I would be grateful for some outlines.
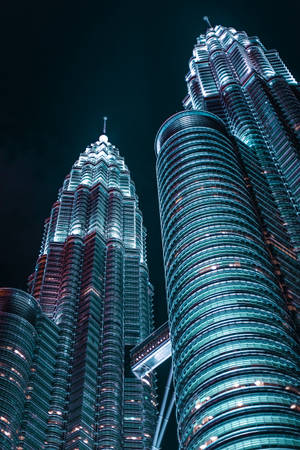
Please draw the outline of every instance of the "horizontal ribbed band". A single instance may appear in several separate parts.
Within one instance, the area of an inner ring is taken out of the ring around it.
[[[190,128],[197,127],[204,127],[211,128],[215,130],[219,131],[227,135],[227,132],[224,124],[222,120],[213,114],[207,112],[194,110],[192,111],[182,111],[175,114],[166,120],[160,128],[157,134],[155,141],[155,150],[157,157],[160,152],[161,148],[168,139],[179,131]]]

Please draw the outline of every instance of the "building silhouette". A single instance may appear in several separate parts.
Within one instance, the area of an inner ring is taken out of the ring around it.
[[[172,358],[180,449],[223,449],[300,448],[300,432],[299,341],[297,335],[300,302],[299,275],[300,228],[299,217],[300,172],[299,155],[300,110],[298,85],[275,50],[266,50],[257,37],[248,37],[246,33],[219,26],[211,27],[199,37],[189,64],[190,69],[186,78],[188,94],[184,101],[185,110],[169,118],[161,127],[156,138],[157,171]],[[135,353],[135,365],[145,352]],[[148,338],[146,351],[152,345]],[[140,361],[139,371],[144,369]]]
[[[134,186],[127,168],[116,147],[108,142],[108,137],[104,134],[81,154],[64,183],[45,223],[44,237],[34,273],[29,277],[29,293],[7,288],[0,289],[0,447],[4,449],[91,449],[150,449],[156,420],[156,400],[153,374],[148,374],[140,381],[131,373],[129,355],[132,347],[147,337],[152,330],[152,287],[149,281],[145,244],[146,234]]]

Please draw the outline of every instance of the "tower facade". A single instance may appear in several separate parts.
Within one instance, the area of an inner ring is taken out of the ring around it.
[[[157,172],[173,366],[180,449],[300,448],[300,432],[299,341],[297,335],[297,310],[300,306],[299,285],[299,132],[300,114],[297,84],[275,51],[267,51],[257,38],[250,38],[244,33],[218,26],[199,36],[190,65],[190,71],[187,76],[188,94],[184,101],[185,111],[175,114],[163,124],[156,137]]]
[[[0,447],[4,449],[44,448],[47,441],[48,428],[51,427],[51,418],[50,412],[52,387],[54,380],[56,355],[59,339],[59,328],[48,318],[42,312],[39,304],[30,294],[16,289],[0,288],[0,429]]]
[[[67,176],[46,222],[41,250],[34,273],[29,277],[29,294],[13,290],[2,290],[2,322],[27,320],[25,332],[31,336],[29,354],[22,389],[24,393],[19,410],[10,438],[17,448],[113,449],[150,449],[155,422],[156,410],[154,379],[150,374],[139,380],[132,375],[129,364],[129,351],[152,331],[152,287],[149,281],[145,245],[146,234],[134,186],[127,168],[116,147],[109,143],[106,135],[102,135],[97,142],[89,146],[80,156]],[[9,420],[0,402],[1,417]],[[11,342],[0,347],[7,354],[7,345],[15,349]],[[38,387],[29,380],[37,378],[38,373],[40,382]],[[35,432],[38,440],[33,446],[31,439]],[[33,409],[33,398],[39,405],[39,410]],[[40,355],[40,361],[33,364],[35,354]],[[4,329],[4,344],[8,338]],[[49,327],[49,333],[40,330]],[[4,445],[0,448],[12,448]]]

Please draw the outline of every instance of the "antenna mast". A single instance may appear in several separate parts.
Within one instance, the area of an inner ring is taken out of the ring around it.
[[[106,128],[107,116],[104,116],[103,119],[103,134],[106,134]]]
[[[208,24],[208,26],[212,28],[212,26],[208,17],[209,16],[203,16],[203,20]]]

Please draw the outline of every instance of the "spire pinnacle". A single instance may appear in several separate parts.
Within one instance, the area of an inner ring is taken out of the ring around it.
[[[207,23],[210,28],[212,28],[211,22],[210,21],[208,17],[209,16],[203,16],[203,20]]]
[[[107,116],[104,116],[103,119],[103,134],[106,134],[106,128]]]
[[[107,144],[108,140],[108,138],[106,134],[106,128],[107,116],[104,116],[103,119],[103,132],[99,138],[100,143],[104,143]]]

